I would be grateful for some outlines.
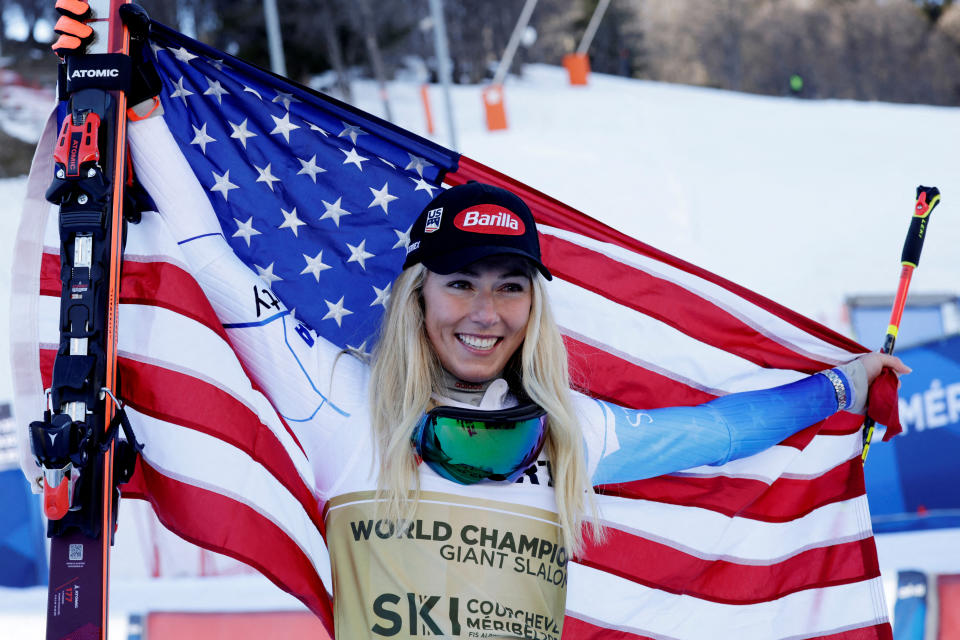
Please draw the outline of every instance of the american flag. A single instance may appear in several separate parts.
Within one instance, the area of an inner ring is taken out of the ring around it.
[[[502,174],[368,115],[274,76],[155,24],[150,55],[163,78],[163,117],[211,202],[233,249],[295,313],[304,332],[315,332],[340,346],[368,346],[399,267],[412,220],[437,189],[474,179],[507,187],[528,202],[538,221],[545,262],[555,276],[550,294],[569,349],[575,383],[588,394],[638,409],[701,403],[720,395],[785,383],[852,358],[864,348],[742,287],[645,245]],[[618,486],[597,487],[610,540],[571,562],[564,638],[822,638],[856,640],[891,638],[864,488],[858,417],[842,413],[750,458]],[[310,463],[267,399],[249,379],[212,308],[194,281],[176,242],[157,216],[129,228],[120,301],[120,373],[133,424],[147,447],[126,495],[150,500],[163,524],[189,541],[245,561],[301,600],[332,629],[330,568]],[[32,176],[15,258],[14,327],[18,415],[39,415],[55,349],[60,286],[56,224],[42,194],[50,175],[50,155],[42,142]]]

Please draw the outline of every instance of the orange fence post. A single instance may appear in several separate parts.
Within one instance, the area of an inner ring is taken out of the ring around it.
[[[428,133],[432,135],[435,132],[430,103],[428,90],[428,86],[425,82],[421,87],[420,91],[421,97],[425,112],[426,124]]]
[[[488,130],[493,131],[507,129],[507,124],[504,105],[504,97],[502,85],[497,84],[485,87],[482,94],[485,107],[486,120]]]
[[[589,56],[585,53],[574,53],[570,54],[566,54],[563,59],[563,66],[567,69],[571,85],[586,85],[590,69]]]

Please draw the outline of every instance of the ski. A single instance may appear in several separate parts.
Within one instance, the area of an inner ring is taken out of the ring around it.
[[[58,0],[56,6],[63,16],[57,24],[58,33],[74,29],[75,35],[62,35],[55,48],[60,56],[58,91],[65,108],[54,156],[54,176],[46,198],[59,207],[61,283],[60,337],[44,419],[30,424],[32,449],[43,472],[44,508],[51,540],[46,636],[48,640],[95,640],[107,638],[109,571],[118,497],[117,478],[130,474],[138,447],[116,397],[117,312],[124,223],[122,216],[126,161],[126,92],[130,82],[129,35],[119,19],[119,8],[128,0]],[[121,423],[128,436],[122,444],[115,435]],[[86,51],[82,43],[92,40]]]

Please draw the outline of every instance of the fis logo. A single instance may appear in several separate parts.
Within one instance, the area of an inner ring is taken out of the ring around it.
[[[428,211],[424,231],[426,233],[431,233],[437,231],[440,226],[443,210],[442,207]]]
[[[525,231],[525,226],[522,220],[515,214],[496,205],[482,204],[460,212],[454,219],[455,226],[464,231],[487,234],[508,235],[522,235]]]

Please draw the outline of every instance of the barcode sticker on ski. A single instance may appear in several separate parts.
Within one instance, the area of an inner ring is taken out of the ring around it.
[[[69,561],[83,561],[83,544],[70,544],[69,546],[68,557]]]

